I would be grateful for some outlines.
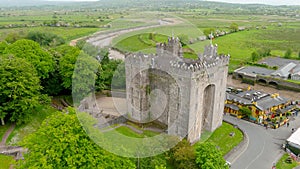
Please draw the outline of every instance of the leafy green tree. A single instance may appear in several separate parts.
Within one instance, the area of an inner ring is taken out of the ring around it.
[[[262,49],[258,49],[257,53],[258,53],[260,57],[266,57],[271,55],[271,50],[267,48],[260,48]]]
[[[253,51],[255,52],[252,52],[251,56],[252,62],[258,61],[260,57],[257,51]]]
[[[82,99],[95,90],[95,82],[97,78],[97,73],[100,69],[100,63],[94,58],[82,52],[78,57],[74,68],[74,72],[72,76],[72,91],[73,99],[75,103],[79,103]]]
[[[3,54],[5,49],[6,49],[8,45],[6,41],[2,41],[1,43],[0,41],[0,54]]]
[[[195,162],[196,157],[195,154],[195,150],[193,146],[191,146],[189,142],[185,139],[180,142],[173,148],[170,151],[170,156],[171,154],[170,160],[171,158],[171,163],[179,169],[197,169],[198,167]]]
[[[213,143],[207,142],[197,145],[196,150],[196,163],[200,169],[228,169],[228,166],[225,165],[226,162],[223,157],[221,153],[216,147]]]
[[[289,48],[285,53],[284,57],[287,58],[291,58],[292,52],[293,51]]]
[[[136,166],[136,168],[149,169],[163,168],[166,167],[166,160],[164,154],[162,154],[155,156],[151,157],[136,159],[132,160],[135,162]]]
[[[16,41],[21,39],[25,37],[24,33],[23,35],[22,32],[13,32],[9,33],[5,38],[5,41],[9,43],[13,43],[16,42]]]
[[[63,113],[59,112],[47,118],[36,132],[24,139],[21,145],[27,148],[29,152],[24,156],[25,160],[20,160],[17,167],[21,169],[34,168],[50,168],[54,169],[61,168],[93,168],[130,169],[135,168],[134,162],[127,158],[121,158],[104,150],[97,145],[89,138],[78,120],[74,108],[69,108],[67,113]]]
[[[298,57],[300,60],[300,50],[298,53]]]
[[[9,119],[9,121],[21,123],[26,122],[29,120],[33,110],[39,104],[40,98],[40,88],[41,90],[40,82],[35,69],[29,62],[24,59],[12,56],[13,55],[5,56],[1,55],[0,58],[0,116],[3,125],[5,119]]]
[[[205,36],[209,37],[209,36],[211,33],[214,34],[216,30],[214,29],[216,28],[207,28],[206,30],[205,28],[203,32]]]
[[[70,46],[65,45],[58,48],[57,47],[57,51],[60,53],[59,64],[59,72],[62,78],[62,84],[65,89],[67,89],[71,90],[72,84],[72,78],[75,67],[75,65],[77,58],[79,55],[81,51],[78,48]]]
[[[99,54],[100,56],[101,51],[100,48],[95,46],[90,43],[86,42],[82,40],[82,41],[77,42],[76,45],[76,46],[87,54],[96,58]]]
[[[179,35],[178,36],[178,37],[182,46],[186,46],[189,42],[189,39],[187,35],[185,34],[181,34]]]
[[[232,23],[230,26],[230,30],[233,32],[237,32],[239,29],[239,27],[237,23]]]
[[[36,68],[38,75],[41,79],[44,79],[48,77],[50,72],[54,71],[54,61],[52,56],[46,51],[42,49],[38,43],[31,40],[21,39],[10,45],[5,49],[4,53],[8,54],[12,54],[17,57],[26,59],[28,61]]]
[[[43,46],[57,46],[65,43],[65,40],[57,35],[52,33],[42,32],[34,31],[36,32],[29,32],[27,36],[27,38],[32,40],[38,43]]]
[[[241,107],[239,111],[241,112],[243,116],[245,116],[249,118],[252,114],[252,111],[247,107]]]

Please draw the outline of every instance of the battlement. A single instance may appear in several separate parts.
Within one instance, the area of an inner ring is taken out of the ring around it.
[[[229,59],[230,55],[217,55],[217,45],[210,45],[206,46],[203,54],[199,54],[196,60],[184,58],[182,47],[178,38],[170,37],[167,43],[161,43],[157,44],[157,53],[148,55],[141,53],[137,53],[128,55],[125,60],[126,80],[126,92],[128,117],[134,121],[144,123],[154,120],[166,125],[168,128],[167,133],[181,137],[187,137],[190,142],[193,143],[200,139],[201,133],[203,130],[213,131],[222,124],[222,119],[224,103],[228,66]]]
[[[159,43],[156,45],[157,55],[162,56],[168,54],[166,55],[171,55],[175,57],[183,57],[183,53],[182,46],[178,37],[169,37],[168,39],[168,43]]]
[[[218,45],[210,45],[206,46],[203,54],[199,54],[197,60],[183,58],[183,54],[181,45],[179,39],[173,37],[168,39],[168,44],[164,43],[157,44],[157,53],[148,55],[142,53],[132,54],[126,57],[126,62],[135,65],[142,67],[156,68],[161,69],[159,68],[165,67],[163,68],[169,67],[169,69],[180,69],[184,71],[193,72],[210,69],[215,67],[224,66],[228,65],[230,56],[228,55],[218,55],[217,52]]]

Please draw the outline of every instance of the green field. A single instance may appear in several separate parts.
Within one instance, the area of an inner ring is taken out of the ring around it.
[[[285,161],[289,156],[288,154],[284,154],[281,158],[277,163],[276,165],[276,169],[292,169],[299,165],[300,164],[296,164],[298,163],[294,161],[291,163],[286,163],[286,161]]]

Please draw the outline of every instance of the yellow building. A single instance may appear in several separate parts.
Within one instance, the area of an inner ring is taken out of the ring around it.
[[[269,94],[259,91],[251,90],[250,87],[247,91],[237,92],[227,92],[226,94],[225,109],[224,108],[225,113],[230,113],[230,114],[239,118],[242,118],[243,116],[239,109],[242,107],[247,107],[251,110],[252,114],[251,113],[250,119],[257,121],[258,123],[262,123],[265,120],[269,118],[270,119],[274,118],[277,114],[276,115],[276,110],[284,108],[290,104],[289,100],[283,97],[279,96],[279,94]]]

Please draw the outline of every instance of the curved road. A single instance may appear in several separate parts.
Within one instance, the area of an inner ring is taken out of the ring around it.
[[[262,126],[229,116],[230,115],[224,115],[224,119],[238,126],[245,131],[248,136],[249,140],[247,148],[234,157],[231,157],[232,169],[271,169],[273,164],[278,161],[284,152],[281,148],[282,144],[286,142],[285,141],[291,134],[291,128],[296,128],[300,127],[300,118],[298,117],[290,122],[290,127],[283,126],[276,130],[272,129],[266,129]]]

